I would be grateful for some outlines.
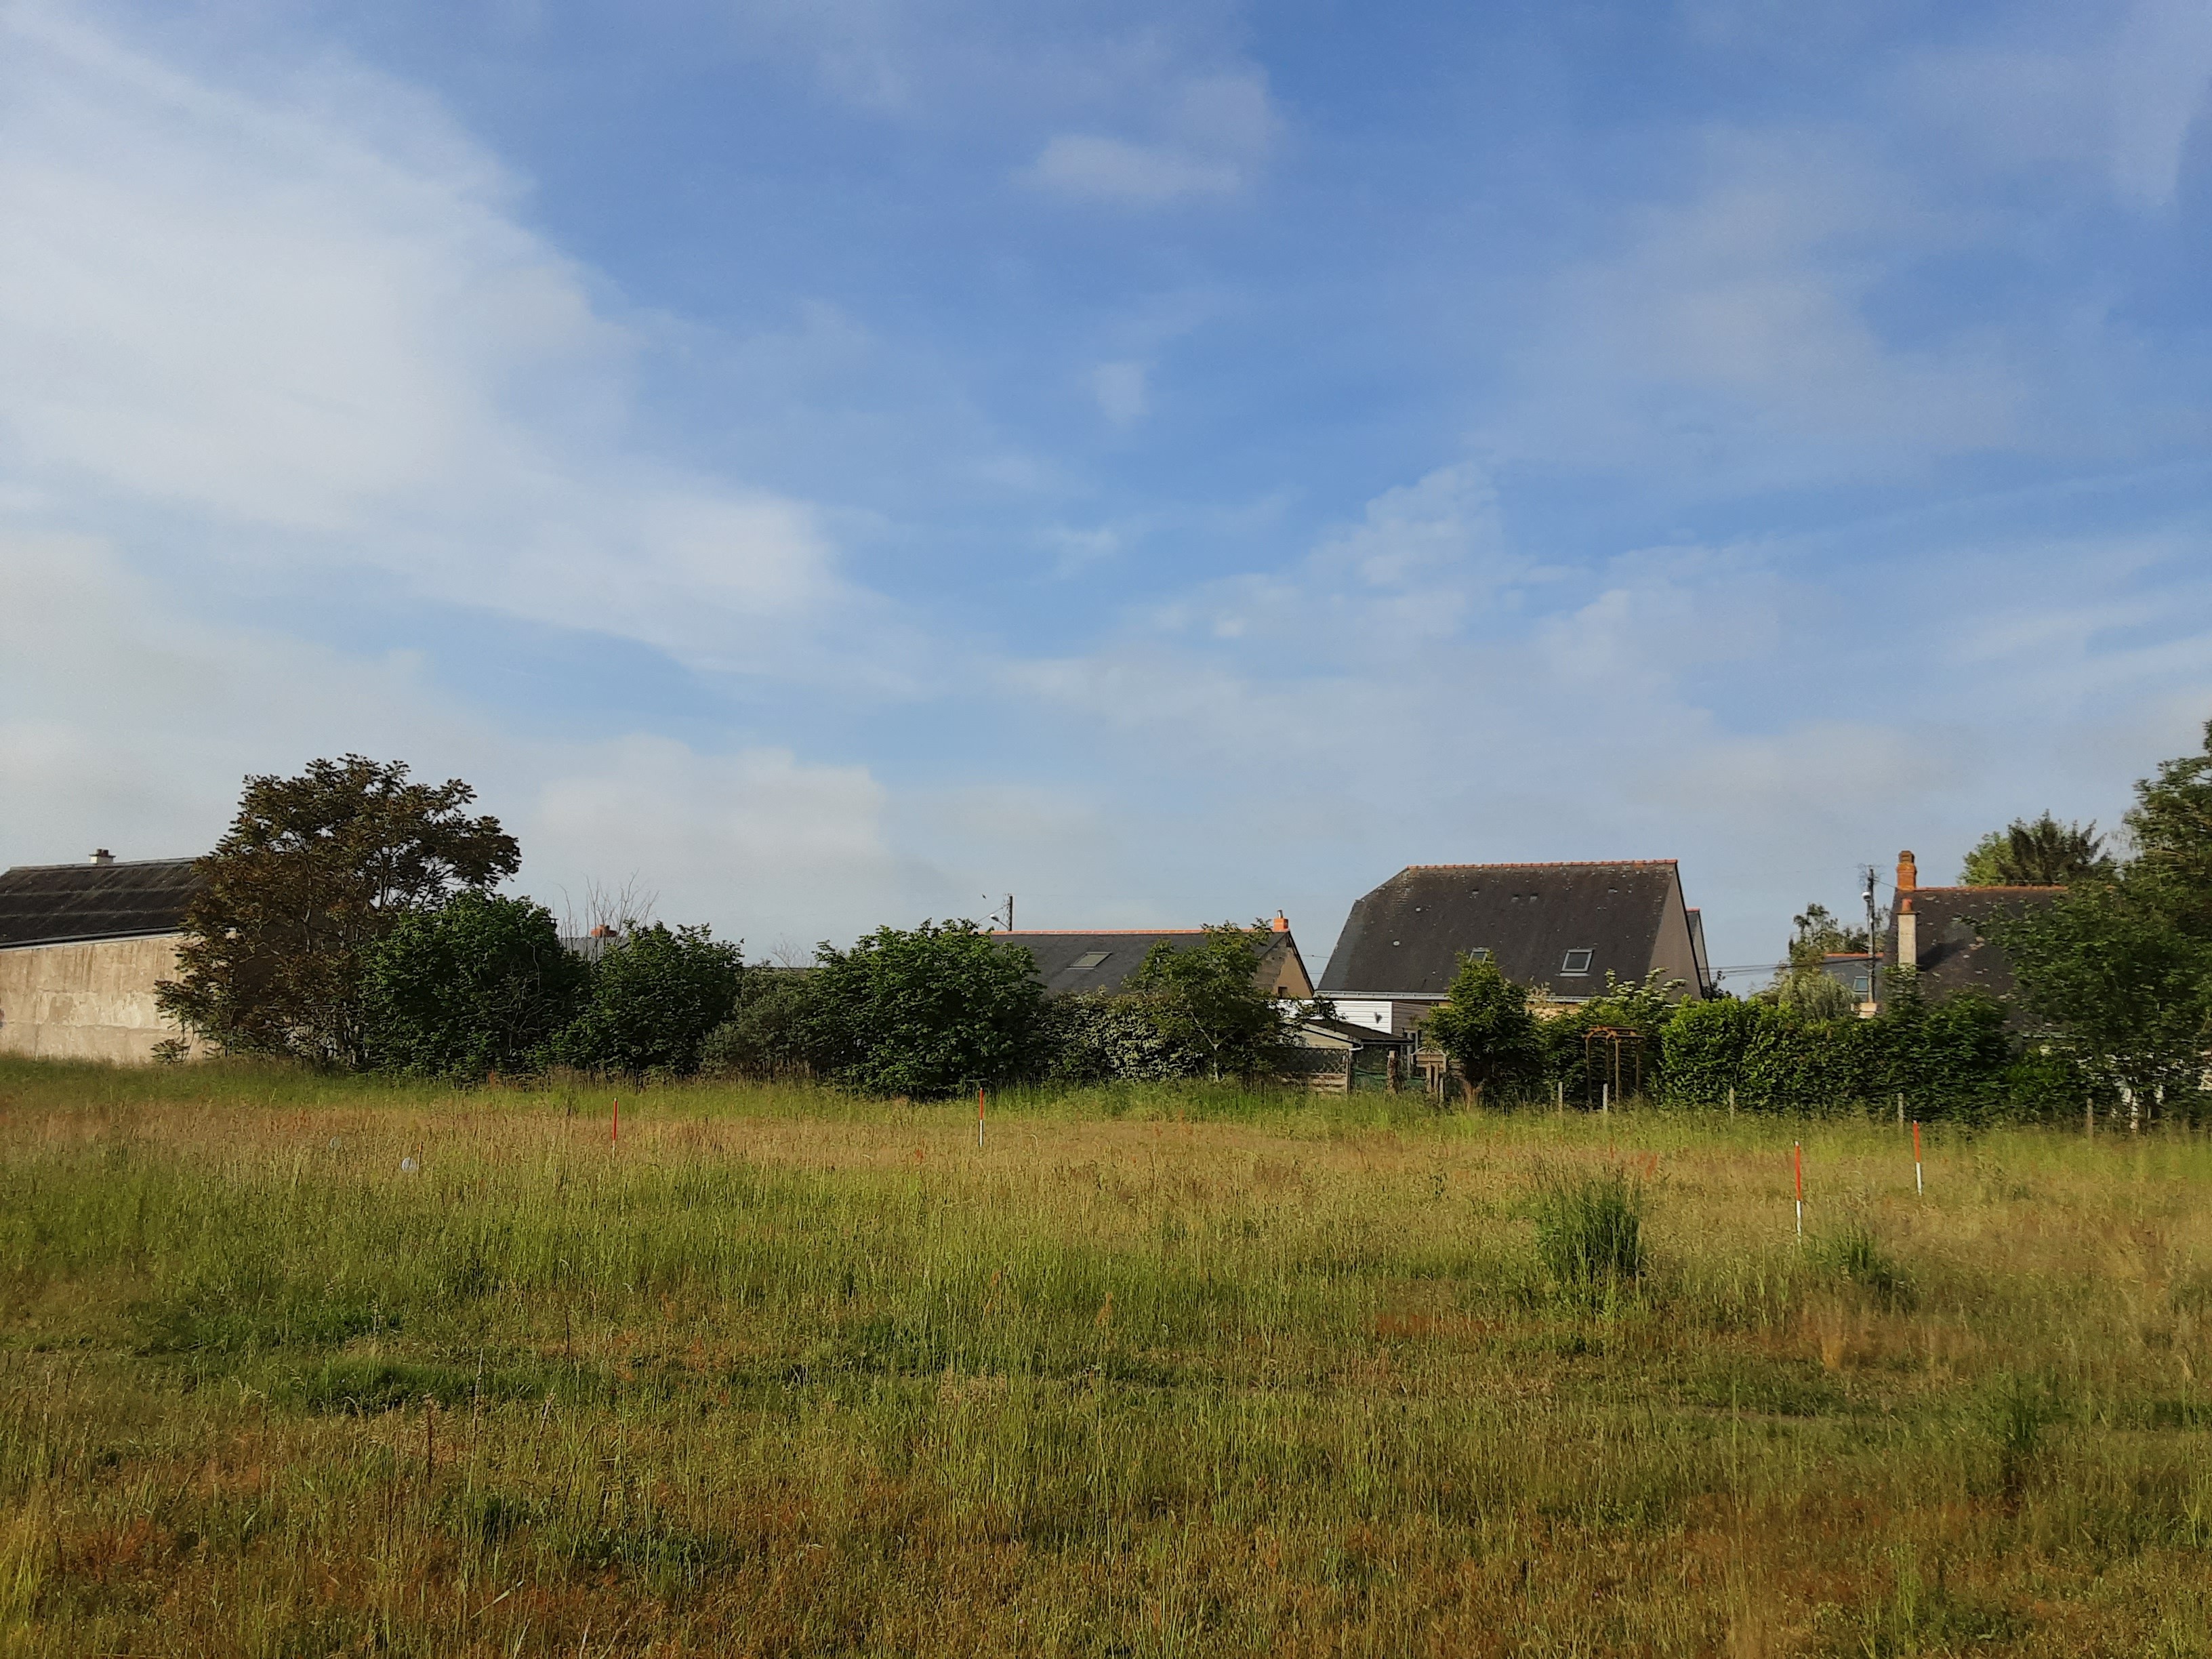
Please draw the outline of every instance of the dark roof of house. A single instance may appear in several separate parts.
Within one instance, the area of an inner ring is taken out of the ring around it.
[[[1462,954],[1486,950],[1507,978],[1559,998],[1584,998],[1601,992],[1608,969],[1625,979],[1639,979],[1650,969],[1668,911],[1680,890],[1674,860],[1618,862],[1424,866],[1408,867],[1355,902],[1319,985],[1323,995],[1442,996],[1448,991]]]
[[[199,884],[192,859],[14,866],[0,873],[0,948],[162,934],[179,931],[185,907]]]
[[[1975,921],[1993,915],[2015,916],[2047,906],[2067,890],[2060,886],[1984,886],[1977,887],[1919,887],[1912,892],[1920,986],[1924,994],[1936,997],[1972,988],[1997,998],[2011,997],[2017,988],[2010,963],[1999,946],[1983,937]],[[1894,914],[1890,926],[1889,956],[1895,961],[1896,923]]]
[[[1194,949],[1205,941],[1204,929],[1173,930],[1034,931],[994,932],[994,941],[1022,945],[1030,950],[1048,994],[1119,990],[1156,943],[1164,942],[1177,951]],[[1276,944],[1296,949],[1288,932],[1273,934]],[[1263,961],[1273,961],[1272,948]]]

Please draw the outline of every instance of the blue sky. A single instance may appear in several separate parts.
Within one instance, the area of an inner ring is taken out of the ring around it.
[[[0,8],[0,859],[194,852],[221,831],[241,775],[355,749],[467,777],[525,839],[525,887],[556,904],[636,877],[672,919],[706,919],[759,951],[985,907],[1009,890],[1034,926],[1138,926],[1288,910],[1317,967],[1351,899],[1407,862],[1677,856],[1723,962],[1771,959],[1792,912],[1910,845],[1940,879],[1981,830],[2037,810],[2115,820],[2132,782],[2211,715],[2212,7],[2162,0],[2127,6],[1526,5],[785,3],[234,3]]]

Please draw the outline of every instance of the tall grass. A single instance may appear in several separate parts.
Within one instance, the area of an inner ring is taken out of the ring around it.
[[[1432,1116],[1423,1105],[1166,1089],[995,1099],[978,1149],[972,1105],[896,1107],[797,1089],[712,1085],[626,1092],[616,1142],[607,1090],[575,1082],[460,1093],[229,1067],[128,1072],[0,1064],[0,1644],[37,1654],[2054,1652],[2191,1652],[2211,1589],[2212,1224],[2202,1202],[2212,1154],[2187,1137],[2087,1142],[2033,1130],[1931,1138],[1925,1200],[1893,1129],[1645,1117]],[[1788,1140],[1806,1141],[1811,1235],[1799,1243],[1791,1210]]]

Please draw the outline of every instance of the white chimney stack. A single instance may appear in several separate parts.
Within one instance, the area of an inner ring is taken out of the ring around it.
[[[89,861],[93,866],[109,866],[115,862],[114,855],[107,849],[103,848],[94,850],[90,855]]]

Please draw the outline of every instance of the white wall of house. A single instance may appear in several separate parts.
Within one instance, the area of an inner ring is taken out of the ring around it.
[[[0,948],[0,1053],[128,1063],[148,1062],[156,1042],[180,1034],[155,1005],[156,982],[175,976],[178,935]]]

